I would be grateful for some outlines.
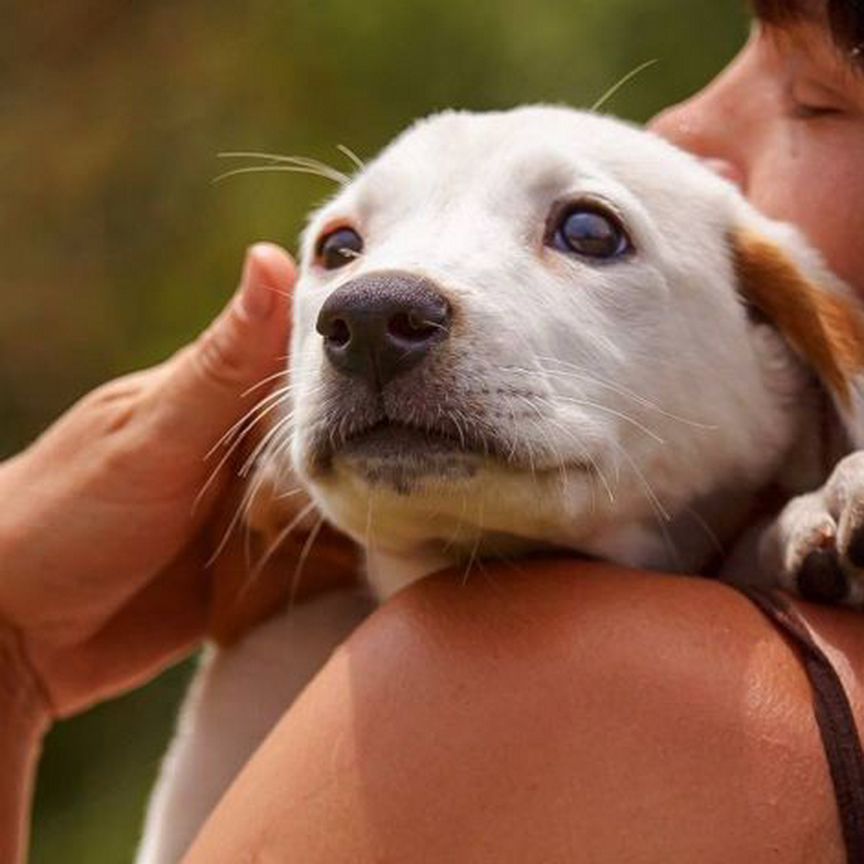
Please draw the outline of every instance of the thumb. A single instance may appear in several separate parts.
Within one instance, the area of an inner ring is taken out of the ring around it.
[[[167,365],[157,394],[160,423],[173,438],[204,453],[268,391],[262,388],[250,394],[246,391],[285,368],[290,332],[290,302],[296,277],[296,268],[289,254],[276,244],[260,243],[248,249],[238,290],[225,309],[197,340],[177,354]]]

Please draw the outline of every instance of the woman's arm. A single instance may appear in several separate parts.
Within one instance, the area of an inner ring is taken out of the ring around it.
[[[279,860],[356,864],[376,861],[523,862],[624,861],[633,862],[714,861],[842,862],[843,854],[833,793],[813,714],[809,684],[794,651],[750,603],[730,588],[705,581],[629,573],[614,567],[564,562],[519,562],[520,573],[497,567],[461,586],[460,579],[437,578],[414,586],[376,613],[340,650],[255,756],[211,818],[186,860],[186,864]],[[864,630],[858,615],[822,610],[812,620],[849,662],[838,664],[861,717],[862,686],[852,669],[864,667]]]
[[[279,371],[290,329],[288,302],[295,272],[289,255],[276,247],[262,244],[250,250],[237,295],[203,334],[163,364],[114,381],[85,396],[20,455],[0,465],[0,617],[20,634],[25,654],[51,704],[53,717],[69,715],[145,681],[196,644],[206,628],[211,570],[207,568],[238,485],[235,464],[208,456],[228,429],[251,409],[261,394],[247,391]]]
[[[29,813],[37,761],[43,736],[49,726],[49,716],[43,694],[27,666],[17,634],[0,624],[0,861],[13,863],[25,860],[29,830]]]
[[[271,611],[280,597],[267,595],[265,604],[248,603],[247,562],[242,532],[231,533],[214,568],[208,563],[239,506],[243,482],[236,479],[238,451],[224,452],[218,445],[226,431],[245,419],[284,368],[284,353],[290,331],[289,302],[296,271],[287,252],[263,243],[249,251],[238,291],[221,315],[198,339],[161,365],[112,382],[83,398],[24,452],[0,466],[0,863],[12,862],[23,853],[34,765],[41,737],[49,723],[144,682],[194,647],[211,624],[214,592],[223,600],[222,631],[235,635]],[[325,587],[354,581],[351,555],[344,552],[345,539],[331,537],[311,553],[303,588],[310,594]],[[268,562],[275,572],[292,573],[300,548],[289,544]],[[211,590],[222,574],[229,576],[234,594]],[[269,571],[257,578],[269,586]]]

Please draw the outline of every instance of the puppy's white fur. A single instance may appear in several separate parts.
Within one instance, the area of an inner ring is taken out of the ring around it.
[[[338,643],[365,617],[370,607],[369,599],[349,592],[332,593],[289,610],[261,625],[233,651],[207,650],[185,702],[172,745],[162,767],[160,781],[149,805],[145,829],[136,862],[177,862],[238,772],[291,702],[324,663]]]
[[[370,582],[383,598],[437,567],[478,555],[511,555],[540,546],[574,549],[626,564],[695,572],[739,532],[736,516],[767,483],[780,483],[791,496],[824,480],[824,466],[806,457],[820,433],[812,373],[770,324],[753,322],[738,289],[732,236],[744,230],[774,243],[805,275],[843,293],[796,231],[763,218],[730,186],[690,157],[650,134],[616,121],[561,108],[536,107],[489,114],[446,113],[414,125],[314,217],[305,235],[292,345],[293,410],[292,461],[277,465],[289,485],[297,474],[323,515],[366,547]],[[358,615],[352,606],[323,623],[311,604],[252,632],[228,657],[207,661],[190,699],[150,811],[139,864],[176,862],[243,759]],[[454,309],[454,325],[434,361],[386,385],[373,411],[368,393],[338,378],[327,362],[315,323],[323,303],[341,284],[381,270],[407,271],[434,281]],[[341,442],[382,418],[411,427],[445,425],[475,442],[494,440],[497,455],[461,454],[457,471],[419,472],[406,482],[383,483],[338,455]],[[601,201],[619,215],[634,244],[633,256],[601,263],[563,254],[543,243],[549,210],[562,198]],[[316,241],[329,225],[352,224],[364,235],[364,254],[340,270],[326,271],[314,263]],[[857,392],[840,409],[854,438],[859,425]],[[334,451],[322,465],[320,450]]]

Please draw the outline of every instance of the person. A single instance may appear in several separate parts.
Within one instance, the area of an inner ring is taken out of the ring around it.
[[[747,598],[716,582],[631,572],[610,565],[549,558],[492,567],[466,585],[446,574],[422,581],[375,612],[340,648],[240,774],[184,860],[191,864],[250,861],[352,862],[717,861],[839,862],[846,859],[839,811],[814,715],[813,692],[796,648]],[[53,721],[145,680],[196,644],[206,626],[208,592],[204,564],[231,487],[220,477],[188,516],[210,468],[202,458],[249,405],[241,395],[272,372],[286,338],[286,297],[294,277],[291,261],[274,246],[251,249],[237,298],[201,338],[163,365],[108,385],[87,397],[26,451],[0,467],[0,838],[0,861],[24,855],[28,805],[40,738]],[[705,91],[656,119],[654,130],[714,163],[768,214],[797,223],[844,279],[864,293],[864,246],[857,240],[864,223],[864,164],[858,154],[864,135],[864,11],[856,0],[761,0],[752,37],[734,62]],[[796,607],[840,673],[860,727],[864,720],[864,627],[856,613],[801,603]],[[322,576],[319,591],[351,575]]]

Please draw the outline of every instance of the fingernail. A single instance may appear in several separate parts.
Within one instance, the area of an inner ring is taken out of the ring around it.
[[[241,279],[239,301],[243,311],[252,320],[263,320],[269,317],[276,304],[275,289],[263,277],[262,267],[256,265],[254,258],[256,246],[252,246],[247,250]]]

